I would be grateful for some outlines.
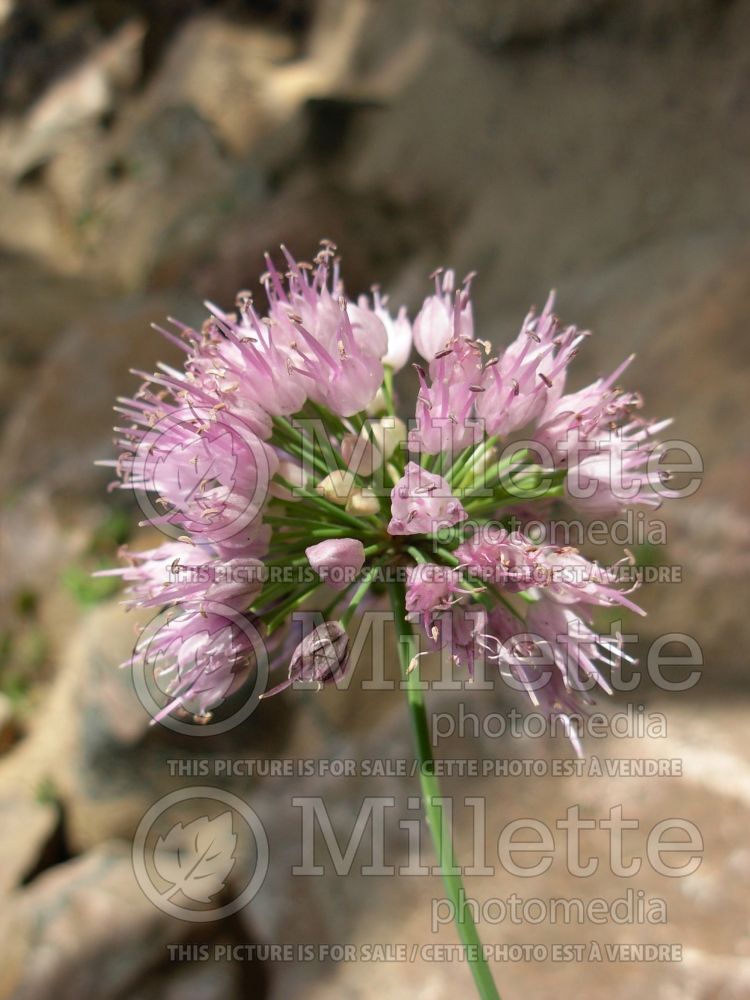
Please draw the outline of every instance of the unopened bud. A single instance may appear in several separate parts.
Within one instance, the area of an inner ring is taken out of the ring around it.
[[[391,457],[394,452],[407,438],[407,427],[399,417],[387,416],[370,424],[370,430],[372,437],[386,461]]]
[[[342,437],[341,448],[342,455],[348,467],[353,473],[365,476],[369,476],[382,465],[383,457],[378,447],[374,445],[367,434],[367,430],[363,429],[360,435],[349,434]]]
[[[309,547],[305,550],[309,563],[323,581],[336,590],[344,590],[354,581],[365,563],[365,551],[361,541],[351,538],[331,538]]]
[[[354,475],[348,471],[334,470],[323,479],[316,487],[316,492],[331,502],[340,506],[345,506],[354,488]]]
[[[346,504],[346,511],[352,514],[366,516],[379,513],[380,505],[378,499],[367,490],[357,489],[352,494]]]

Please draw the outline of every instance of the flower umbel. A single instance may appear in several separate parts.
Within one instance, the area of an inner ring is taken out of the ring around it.
[[[161,366],[130,400],[119,400],[124,423],[118,430],[117,487],[134,490],[150,523],[172,537],[149,551],[123,553],[128,564],[120,569],[132,605],[172,609],[162,635],[151,640],[168,698],[160,716],[175,710],[204,720],[254,669],[254,653],[234,623],[213,611],[217,603],[254,624],[275,647],[274,665],[287,668],[288,678],[274,692],[300,681],[337,682],[348,660],[347,629],[363,603],[378,601],[384,583],[405,583],[403,617],[422,626],[425,651],[444,650],[471,676],[479,660],[513,676],[549,716],[563,718],[579,751],[572,718],[591,701],[590,684],[609,690],[602,667],[615,668],[624,654],[619,637],[598,634],[593,616],[601,606],[639,610],[620,583],[619,565],[603,568],[575,549],[534,542],[513,517],[514,506],[544,523],[552,506],[600,515],[615,514],[629,504],[657,505],[661,476],[653,471],[658,425],[637,417],[641,398],[616,386],[629,361],[578,392],[565,393],[568,368],[586,335],[558,322],[551,294],[540,314],[529,312],[516,339],[496,355],[488,341],[475,340],[469,278],[458,284],[452,271],[436,274],[436,287],[411,323],[403,306],[393,315],[379,290],[352,301],[345,292],[334,245],[326,241],[312,263],[298,261],[283,247],[283,269],[267,257],[263,278],[267,306],[257,308],[252,293],[241,291],[232,312],[213,306],[200,331],[176,322],[161,332],[185,352],[183,369]],[[416,365],[419,389],[408,425],[398,416],[392,375],[409,359],[412,341],[429,368]],[[323,617],[290,655],[289,622],[326,585]],[[505,436],[526,430],[526,448],[503,444]]]

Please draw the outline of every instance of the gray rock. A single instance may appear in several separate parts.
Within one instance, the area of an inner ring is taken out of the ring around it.
[[[37,869],[40,861],[45,855],[45,849],[53,838],[55,829],[59,821],[58,810],[52,802],[42,802],[32,787],[3,787],[0,793],[0,854],[2,861],[0,868],[0,891],[5,896],[20,886],[25,878]]]
[[[92,466],[97,458],[113,457],[112,428],[116,415],[111,411],[117,395],[131,394],[138,388],[139,380],[128,372],[131,367],[152,371],[158,359],[175,359],[177,350],[151,329],[151,322],[163,323],[168,314],[181,314],[189,323],[195,314],[195,303],[174,295],[132,299],[101,307],[77,318],[72,327],[59,333],[29,388],[6,423],[0,441],[0,455],[8,475],[18,491],[42,480],[47,488],[70,490],[81,497],[93,487],[106,484],[107,476]],[[96,368],[97,380],[87,381],[86,372]]]
[[[101,1000],[130,991],[153,966],[165,960],[168,945],[182,942],[187,926],[159,912],[143,894],[134,877],[127,844],[108,844],[39,876],[29,887],[13,897],[11,911],[3,907],[3,972],[0,981],[0,995],[17,1000],[37,1000],[54,995],[66,1000],[84,995]]]
[[[49,161],[81,127],[98,120],[112,109],[117,93],[131,86],[137,78],[140,68],[140,51],[145,27],[134,20],[105,41],[73,71],[51,84],[21,122],[6,122],[0,132],[0,156],[3,173],[13,181],[32,169]]]

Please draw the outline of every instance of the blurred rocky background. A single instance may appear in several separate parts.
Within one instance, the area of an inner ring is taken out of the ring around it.
[[[174,356],[148,324],[169,315],[199,322],[204,298],[231,305],[237,288],[253,286],[264,250],[284,242],[305,258],[323,236],[337,240],[351,293],[380,282],[395,301],[417,306],[436,265],[479,271],[475,308],[482,335],[500,343],[514,335],[526,308],[556,286],[561,316],[596,331],[577,361],[579,385],[636,350],[628,381],[644,390],[649,414],[675,416],[674,435],[696,445],[706,461],[705,483],[693,498],[669,506],[667,551],[635,554],[684,567],[684,583],[647,588],[643,648],[663,632],[689,632],[702,646],[706,673],[692,694],[637,693],[670,719],[669,739],[598,745],[599,755],[680,757],[686,776],[672,779],[482,779],[470,793],[489,796],[488,829],[525,815],[555,820],[575,801],[590,810],[620,803],[631,816],[691,818],[705,834],[706,858],[698,876],[682,881],[642,875],[636,887],[669,899],[666,928],[607,928],[608,939],[682,942],[686,957],[678,964],[508,964],[497,969],[505,997],[594,996],[711,1000],[750,997],[750,920],[742,888],[750,876],[746,666],[750,621],[745,605],[750,562],[748,395],[750,391],[750,2],[743,0],[100,0],[0,0],[0,601],[0,997],[209,1000],[241,997],[469,996],[468,972],[458,961],[362,964],[169,963],[166,946],[177,942],[430,942],[429,899],[443,894],[438,879],[290,878],[299,840],[291,794],[322,794],[350,828],[365,794],[394,794],[404,810],[415,781],[227,780],[263,817],[277,851],[268,884],[246,912],[216,924],[189,925],[161,914],[134,884],[128,844],[140,817],[158,797],[187,782],[169,775],[165,759],[210,754],[236,757],[409,755],[400,695],[328,692],[314,703],[289,695],[211,744],[150,729],[120,663],[129,655],[135,631],[108,582],[90,578],[132,533],[138,514],[92,462],[112,454],[112,401],[138,384],[128,372]],[[565,745],[495,741],[440,748],[452,756],[567,756]],[[482,928],[488,941],[582,940],[596,936],[592,928],[504,927]],[[501,897],[529,888],[504,873],[469,885],[470,896]],[[534,894],[572,895],[570,881],[556,870]],[[605,874],[578,890],[592,896],[623,893]],[[451,794],[470,794],[453,780]]]

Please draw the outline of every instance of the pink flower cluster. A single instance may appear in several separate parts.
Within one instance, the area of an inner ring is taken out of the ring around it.
[[[598,665],[615,665],[623,655],[618,640],[595,634],[591,609],[617,605],[639,610],[618,586],[616,570],[603,569],[573,550],[534,545],[522,532],[503,530],[486,537],[475,523],[508,514],[508,496],[490,475],[485,492],[466,490],[466,472],[489,457],[500,438],[527,432],[525,468],[549,473],[559,487],[554,495],[585,513],[614,514],[629,503],[655,505],[658,476],[648,467],[656,446],[653,436],[669,422],[650,424],[635,416],[642,400],[615,385],[628,362],[578,392],[566,393],[567,368],[586,335],[557,321],[552,294],[540,314],[529,312],[516,339],[495,357],[489,343],[475,339],[470,277],[459,285],[452,271],[437,272],[435,292],[427,298],[412,323],[403,308],[393,315],[380,291],[353,300],[346,297],[333,244],[326,243],[312,264],[297,261],[285,250],[284,274],[267,258],[263,281],[268,305],[261,313],[249,292],[241,292],[231,313],[214,306],[200,331],[177,322],[161,332],[186,354],[181,370],[162,365],[131,399],[120,399],[119,456],[116,486],[135,491],[148,522],[172,539],[148,551],[124,553],[128,565],[113,571],[126,580],[131,605],[172,609],[168,624],[155,642],[167,703],[162,714],[177,709],[204,718],[253,670],[253,654],[236,619],[221,624],[222,615],[275,626],[321,583],[328,583],[344,603],[354,592],[362,599],[361,575],[374,566],[396,569],[409,562],[405,614],[422,625],[429,648],[445,649],[472,672],[478,659],[488,659],[513,676],[546,711],[568,719],[592,683],[607,687]],[[416,365],[419,387],[410,427],[399,433],[390,377],[407,363],[413,345],[427,366]],[[320,417],[330,439],[330,463],[301,464],[303,438],[292,417]],[[296,589],[263,583],[259,568],[275,563],[311,568],[317,579]],[[335,633],[337,662],[344,663],[344,630],[339,626],[315,634],[318,645]],[[391,481],[379,495],[371,478],[384,469]],[[309,669],[321,683],[338,671]]]

